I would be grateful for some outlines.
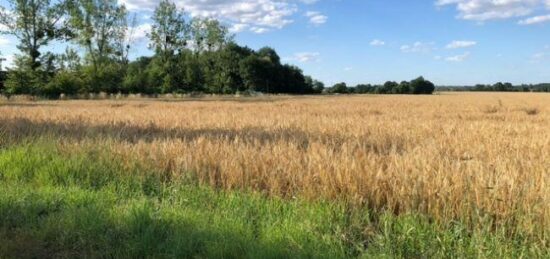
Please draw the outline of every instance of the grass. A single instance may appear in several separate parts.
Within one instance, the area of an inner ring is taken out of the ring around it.
[[[359,257],[436,257],[473,258],[548,257],[550,225],[550,136],[547,132],[550,121],[550,94],[444,93],[436,96],[383,96],[273,97],[265,98],[154,100],[147,99],[78,101],[0,102],[0,257],[255,257],[327,257],[336,258]],[[484,108],[497,103],[498,112],[487,112]],[[536,107],[536,114],[529,114],[524,107]]]
[[[217,191],[209,187],[191,185],[175,181],[166,181],[159,172],[146,170],[146,166],[136,162],[129,166],[112,159],[115,154],[104,148],[68,153],[51,143],[42,141],[38,144],[13,146],[0,151],[0,257],[36,258],[51,257],[134,258],[138,257],[171,258],[330,258],[381,257],[393,258],[432,257],[476,258],[481,257],[536,257],[549,256],[547,247],[520,236],[509,237],[506,233],[487,229],[471,230],[459,222],[438,225],[425,216],[412,214],[397,216],[387,213],[374,214],[364,207],[351,206],[345,202],[323,201],[312,202],[299,199],[282,199],[244,191]]]

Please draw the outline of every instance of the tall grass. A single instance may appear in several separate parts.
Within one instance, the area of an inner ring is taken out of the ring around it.
[[[204,186],[192,185],[177,181],[166,181],[160,172],[148,170],[137,160],[131,166],[122,164],[107,148],[93,148],[68,153],[50,142],[41,142],[30,145],[13,146],[0,151],[0,257],[33,258],[55,257],[88,258],[275,258],[313,258],[394,257],[400,258],[423,257],[495,257],[540,257],[550,255],[544,245],[521,236],[510,237],[506,233],[485,228],[472,231],[462,223],[435,224],[426,216],[415,214],[394,215],[390,213],[377,214],[364,207],[351,206],[341,201],[320,201],[312,202],[301,199],[286,200],[250,192],[220,191]]]
[[[489,231],[502,234],[511,240],[520,237],[547,248],[550,222],[550,133],[550,96],[543,94],[487,94],[478,93],[431,96],[394,96],[314,97],[259,100],[251,99],[188,101],[178,102],[142,100],[41,102],[6,103],[0,104],[0,145],[9,146],[36,138],[56,141],[60,152],[69,154],[75,151],[106,147],[114,154],[124,178],[147,179],[150,175],[142,175],[144,171],[154,172],[160,183],[180,182],[197,186],[210,186],[217,190],[258,192],[266,196],[292,200],[296,198],[311,201],[338,201],[357,208],[366,208],[375,215],[419,215],[438,224],[460,223],[468,233]],[[484,108],[497,102],[500,110],[495,113],[487,113]],[[531,114],[524,111],[525,106],[537,108],[537,114]],[[132,169],[137,160],[146,170]],[[107,180],[89,180],[101,187]]]

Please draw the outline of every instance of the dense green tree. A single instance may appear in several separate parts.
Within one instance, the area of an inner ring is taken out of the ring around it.
[[[348,92],[348,88],[346,83],[342,82],[343,83],[338,83],[336,84],[332,87],[329,90],[330,93],[347,94]]]
[[[86,50],[86,55],[85,62],[88,66],[83,68],[84,74],[89,77],[89,81],[88,90],[95,92],[103,91],[108,92],[115,92],[119,90],[123,80],[123,76],[125,72],[125,64],[120,62],[125,54],[121,52],[119,44],[127,37],[128,28],[126,8],[118,4],[118,0],[73,0],[68,4],[70,16],[69,18],[70,30],[74,35],[73,39],[75,43],[79,45]]]
[[[420,78],[415,79],[410,82],[410,86],[413,94],[432,94],[435,90],[435,85],[431,82],[427,80],[426,80],[422,77],[418,77]]]
[[[402,81],[397,88],[397,92],[395,93],[402,94],[407,94],[411,93],[411,91],[410,82],[406,81]]]

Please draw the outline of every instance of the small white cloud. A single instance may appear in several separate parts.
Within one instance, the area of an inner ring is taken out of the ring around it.
[[[384,46],[386,43],[384,41],[377,39],[375,39],[371,41],[370,44],[372,46]]]
[[[344,71],[352,71],[353,69],[353,67],[346,67],[345,66]]]
[[[442,58],[442,57],[438,55],[439,56],[434,56],[434,60],[441,60]]]
[[[536,16],[521,20],[517,23],[520,25],[530,25],[543,23],[548,22],[550,21],[550,15],[543,15],[539,16]]]
[[[257,34],[261,34],[265,33],[269,31],[269,29],[261,27],[251,27],[250,30],[255,33]]]
[[[297,61],[302,63],[315,62],[319,61],[320,54],[317,52],[298,52],[300,53],[295,53],[294,56],[290,57],[291,58],[286,58],[286,60]]]
[[[447,44],[446,48],[448,49],[452,49],[465,48],[472,47],[478,44],[477,43],[476,41],[454,41],[448,44]]]
[[[413,43],[415,44],[409,45],[402,45],[400,49],[402,52],[407,53],[427,53],[432,51],[434,43],[429,43],[417,42]]]
[[[449,62],[460,62],[465,61],[468,57],[469,59],[470,54],[471,53],[467,52],[466,53],[459,55],[448,57],[445,60]]]
[[[236,33],[241,32],[249,28],[249,26],[248,24],[236,23],[237,24],[233,24],[229,29],[230,32],[232,33]]]
[[[328,17],[324,15],[323,15],[319,12],[313,11],[309,11],[305,14],[309,19],[309,23],[316,25],[320,25],[326,23],[328,19]]]
[[[0,56],[0,58],[5,58],[5,61],[0,62],[1,64],[1,69],[4,70],[7,68],[11,68],[13,66],[15,59],[15,55],[13,54],[9,54],[11,55]]]
[[[11,41],[8,39],[4,37],[0,37],[0,46],[7,46],[11,44]]]
[[[549,55],[548,53],[544,52],[538,52],[540,53],[536,53],[532,55],[531,59],[534,61],[539,61],[544,59],[548,57]]]

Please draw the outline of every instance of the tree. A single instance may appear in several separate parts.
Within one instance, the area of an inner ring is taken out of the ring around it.
[[[119,89],[123,79],[125,64],[121,61],[124,54],[120,50],[120,44],[127,36],[128,28],[126,7],[118,5],[118,0],[73,0],[68,4],[70,15],[69,21],[71,33],[75,42],[86,50],[86,63],[91,64],[91,68],[85,68],[84,71],[90,78],[90,90],[95,91],[101,91],[114,92]]]
[[[399,84],[397,82],[391,81],[387,81],[379,91],[379,93],[386,94],[388,94],[397,93],[395,92]]]
[[[2,34],[9,34],[15,36],[19,41],[17,48],[24,54],[18,63],[19,68],[25,68],[34,71],[40,68],[41,64],[40,58],[42,57],[40,49],[54,39],[61,37],[62,29],[57,27],[64,13],[64,2],[54,4],[49,0],[6,0],[10,7],[8,11],[4,7],[0,7],[0,23],[5,29],[0,32]]]
[[[150,47],[155,50],[155,53],[161,57],[166,63],[174,55],[182,51],[187,45],[187,41],[189,38],[189,26],[185,20],[183,11],[179,11],[174,3],[167,0],[162,0],[155,10],[152,19],[153,21],[151,31],[148,35],[151,41]]]
[[[341,82],[343,83],[338,83],[333,86],[329,91],[331,93],[347,94],[348,92],[348,88],[346,84],[347,83]]]
[[[249,90],[269,93],[274,88],[272,84],[270,90],[270,82],[268,72],[269,74],[271,63],[270,62],[260,58],[258,55],[254,54],[245,58],[239,62],[240,72],[242,78],[245,86]]]
[[[412,89],[412,93],[415,94],[432,94],[435,90],[435,85],[431,82],[427,80],[425,80],[422,76],[415,79],[410,82],[410,86]]]
[[[395,93],[402,94],[407,94],[411,93],[410,84],[410,83],[406,81],[402,81],[397,88],[397,92]]]
[[[313,80],[313,93],[320,94],[324,92],[325,86],[323,82],[317,80]]]

